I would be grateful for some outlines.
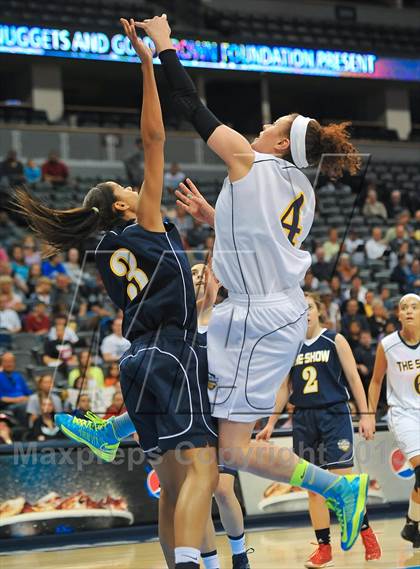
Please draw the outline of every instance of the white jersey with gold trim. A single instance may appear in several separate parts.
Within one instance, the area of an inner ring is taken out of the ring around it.
[[[315,204],[315,198],[312,186],[305,174],[289,162],[271,155],[255,152],[254,162],[247,176],[233,183],[226,177],[217,202],[215,220],[216,239],[214,249],[213,268],[217,277],[229,293],[267,296],[298,287],[311,263],[310,253],[299,248],[308,234],[313,223]]]
[[[388,405],[400,407],[411,410],[416,409],[420,411],[420,343],[415,346],[411,346],[405,343],[398,330],[382,339],[382,344],[387,362],[387,399]],[[420,423],[420,414],[419,416],[419,425]]]

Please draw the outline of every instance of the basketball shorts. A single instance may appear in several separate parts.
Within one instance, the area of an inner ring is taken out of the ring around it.
[[[300,289],[288,294],[282,293],[265,296],[254,296],[229,294],[229,298],[214,308],[207,335],[209,371],[208,391],[212,415],[216,417],[241,422],[251,422],[270,415],[274,409],[277,391],[292,367],[306,334],[307,324],[307,306]]]
[[[326,469],[351,468],[354,463],[354,439],[353,428],[350,411],[346,402],[340,402],[325,408],[296,408],[293,417],[293,449],[296,454],[309,462]]]
[[[408,460],[420,455],[420,409],[410,409],[394,406],[390,406],[388,412],[388,425],[394,436],[400,449],[405,455]]]
[[[184,332],[178,330],[170,332],[164,329],[157,338],[156,333],[145,334],[133,341],[130,347],[120,359],[120,381],[126,408],[139,436],[140,445],[147,456],[162,454],[169,449],[217,446],[217,429],[211,416],[206,389],[207,383],[207,359],[206,350],[200,347],[189,338],[184,341]]]

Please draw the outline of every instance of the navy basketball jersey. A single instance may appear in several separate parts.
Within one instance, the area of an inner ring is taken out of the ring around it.
[[[337,352],[335,342],[336,332],[323,329],[320,334],[315,338],[305,340],[292,368],[290,374],[292,388],[291,403],[299,408],[312,408],[328,406],[349,400],[349,394],[347,388],[347,382]]]
[[[151,232],[144,229],[136,222],[129,221],[115,227],[104,235],[95,252],[95,260],[107,291],[111,299],[124,313],[123,324],[123,334],[128,340],[132,341],[142,334],[168,326],[174,326],[182,330],[195,331],[197,319],[195,297],[190,266],[178,232],[172,223],[164,223],[166,232]]]

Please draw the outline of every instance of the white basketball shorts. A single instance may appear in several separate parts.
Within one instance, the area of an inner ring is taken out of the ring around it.
[[[388,426],[393,433],[400,449],[405,455],[407,459],[411,459],[416,456],[420,455],[420,409],[410,409],[394,406],[390,406],[388,413]]]
[[[307,304],[302,292],[300,288],[266,296],[258,295],[253,296],[229,294],[229,298],[219,305],[215,307],[210,321],[207,338],[209,369],[208,391],[212,415],[217,418],[223,418],[240,422],[251,422],[270,415],[274,410],[277,391],[292,367],[305,338],[307,327]]]

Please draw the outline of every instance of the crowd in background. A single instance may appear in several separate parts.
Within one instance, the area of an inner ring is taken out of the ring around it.
[[[83,418],[88,410],[109,417],[125,411],[120,387],[118,361],[129,345],[122,335],[122,315],[110,301],[92,259],[77,249],[70,249],[66,254],[43,258],[40,244],[19,220],[3,209],[0,213],[0,393],[0,443],[10,443],[18,439],[43,441],[59,437],[60,433],[54,423],[54,413],[64,410]],[[311,239],[313,263],[302,284],[304,290],[319,293],[323,306],[323,320],[326,327],[340,331],[350,342],[366,392],[372,374],[376,345],[380,339],[398,328],[398,297],[407,292],[420,293],[420,212],[418,204],[404,202],[401,192],[395,190],[378,198],[378,190],[371,183],[359,211],[370,224],[370,237],[362,238],[354,227],[343,237],[335,227],[329,227],[327,239]],[[213,230],[192,218],[175,206],[164,209],[163,214],[177,225],[192,263],[205,260],[214,243]],[[36,181],[38,175],[54,185],[68,178],[68,168],[53,152],[41,168],[29,163],[26,168],[18,161],[15,153],[10,152],[1,165],[3,176],[9,176],[14,185]],[[363,268],[380,261],[390,275],[378,287],[363,277]],[[174,163],[165,176],[165,189],[170,196],[186,175]],[[386,400],[382,397],[382,416]],[[136,176],[140,173],[134,169],[131,175]],[[324,194],[332,188],[325,186]]]

